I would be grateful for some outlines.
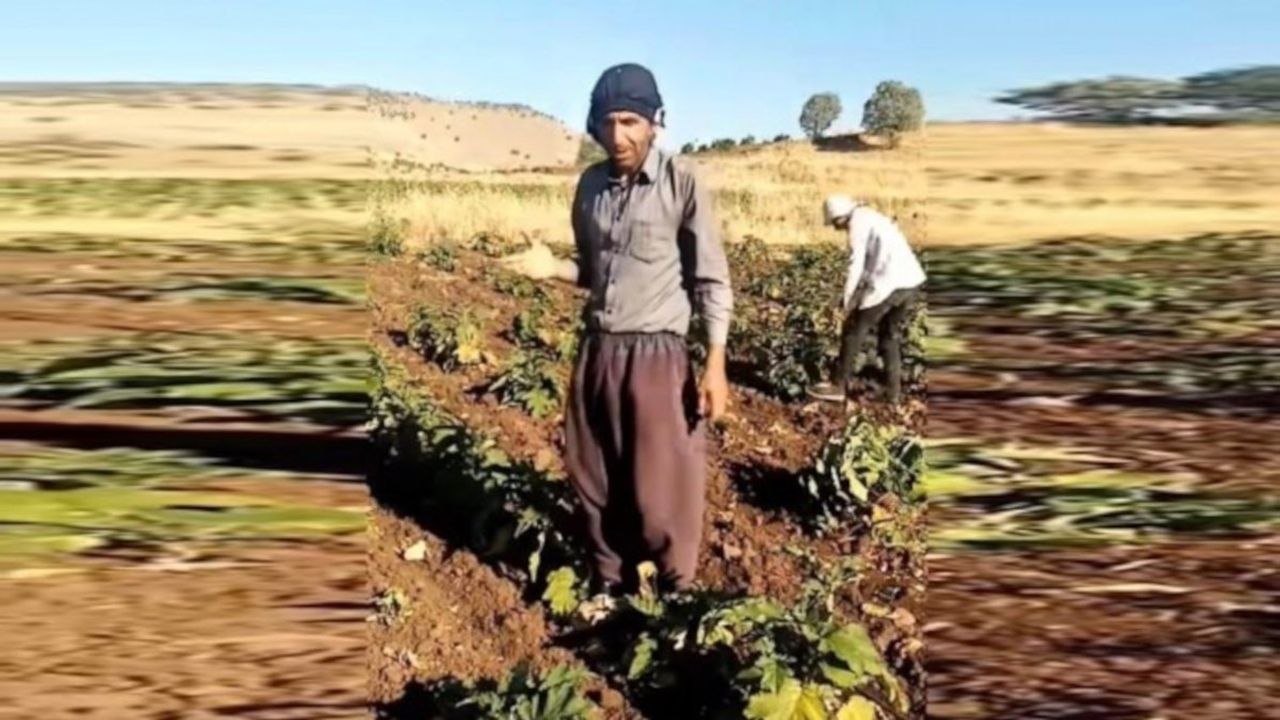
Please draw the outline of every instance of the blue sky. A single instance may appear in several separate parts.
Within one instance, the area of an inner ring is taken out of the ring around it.
[[[0,30],[0,80],[303,82],[325,84],[361,83],[444,98],[526,103],[581,127],[591,86],[601,70],[618,61],[642,62],[654,70],[668,106],[669,142],[798,132],[798,109],[813,91],[839,93],[846,111],[837,127],[856,125],[865,99],[878,80],[898,79],[921,88],[931,119],[985,119],[1007,117],[1015,110],[989,102],[1001,90],[1050,81],[1120,73],[1170,78],[1221,67],[1280,62],[1275,39],[1280,23],[1280,3],[1275,0],[834,0],[823,2],[652,0],[648,2],[364,0],[222,0],[204,3],[144,0],[7,0]]]

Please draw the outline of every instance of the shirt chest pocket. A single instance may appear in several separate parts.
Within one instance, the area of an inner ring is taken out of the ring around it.
[[[646,263],[654,263],[669,257],[676,251],[676,229],[668,223],[651,220],[637,220],[631,224],[627,255]]]

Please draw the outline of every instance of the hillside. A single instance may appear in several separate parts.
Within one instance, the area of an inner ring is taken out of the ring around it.
[[[1198,233],[1259,230],[1280,226],[1280,160],[1273,151],[1280,129],[1264,126],[1212,128],[1088,128],[1047,124],[937,124],[899,150],[888,152],[827,152],[800,141],[695,156],[714,186],[729,238],[755,234],[772,242],[807,242],[824,235],[817,208],[823,194],[839,191],[862,197],[893,213],[910,205],[913,213],[901,218],[919,243],[962,244],[1038,240],[1077,234],[1132,238],[1181,237]],[[460,201],[454,186],[441,186],[441,208],[426,203],[420,210],[455,228],[539,230],[550,239],[567,240],[562,213],[574,176],[524,173],[519,169],[572,165],[582,136],[553,118],[524,107],[476,103],[446,103],[415,95],[398,95],[392,104],[376,101],[369,113],[367,88],[284,85],[41,84],[0,84],[0,173],[7,177],[369,178],[368,148],[384,158],[399,157],[431,170],[432,179],[521,185],[534,195],[508,207],[504,193],[485,195],[483,205]],[[473,175],[498,169],[500,176]]]
[[[323,177],[339,178],[368,176],[366,148],[410,154],[420,162],[476,170],[556,165],[572,162],[578,152],[578,135],[551,118],[523,108],[446,103],[414,98],[407,102],[413,116],[400,122],[382,123],[366,110],[367,89],[356,87],[331,88],[291,85],[80,83],[0,83],[0,173],[8,177],[255,177],[264,178]]]

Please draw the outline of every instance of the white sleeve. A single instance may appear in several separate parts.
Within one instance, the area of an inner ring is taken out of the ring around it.
[[[871,225],[865,218],[865,214],[860,214],[855,211],[850,221],[849,232],[850,254],[848,273],[843,298],[843,306],[846,312],[852,309],[850,304],[862,281],[865,268],[868,248],[871,237]]]

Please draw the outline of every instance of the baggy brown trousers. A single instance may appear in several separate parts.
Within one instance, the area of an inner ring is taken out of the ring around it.
[[[573,376],[566,415],[566,462],[569,476],[580,500],[580,509],[599,580],[608,587],[634,588],[636,566],[647,559],[657,564],[665,583],[683,590],[695,579],[705,501],[706,453],[705,423],[698,418],[696,385],[684,337],[671,333],[593,334],[584,339]]]

